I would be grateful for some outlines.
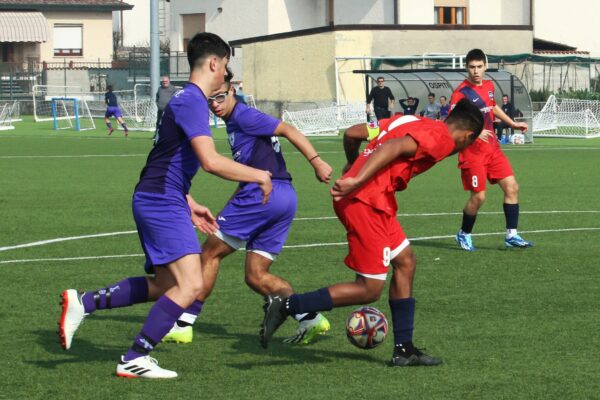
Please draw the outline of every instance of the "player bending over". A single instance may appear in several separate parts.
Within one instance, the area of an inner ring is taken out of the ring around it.
[[[471,235],[479,210],[485,201],[486,193],[486,179],[492,184],[498,183],[504,194],[504,202],[503,207],[506,223],[505,247],[530,248],[533,244],[523,239],[517,232],[519,213],[518,195],[519,187],[510,163],[502,151],[494,133],[493,121],[495,115],[509,127],[526,132],[528,128],[526,123],[513,121],[496,103],[494,97],[494,86],[492,82],[484,79],[487,67],[485,54],[479,49],[473,49],[466,54],[466,65],[468,76],[457,88],[453,93],[451,99],[451,106],[455,105],[459,100],[465,98],[478,107],[484,116],[484,133],[489,137],[488,141],[477,140],[474,145],[460,151],[458,159],[464,191],[470,191],[470,196],[465,205],[463,211],[462,225],[456,236],[456,240],[462,249],[469,251],[475,251]]]
[[[117,97],[113,92],[113,88],[110,84],[107,88],[107,93],[105,93],[105,104],[107,105],[107,109],[105,115],[105,122],[109,130],[108,135],[112,134],[114,130],[110,121],[110,119],[113,115],[116,118],[118,123],[123,127],[125,136],[128,136],[129,131],[124,120],[123,121],[122,113],[120,109],[118,104]]]
[[[209,112],[205,93],[212,94],[223,84],[230,53],[229,45],[216,35],[209,33],[200,33],[193,37],[186,48],[191,72],[188,84],[167,104],[159,129],[159,137],[150,153],[135,190],[132,203],[133,213],[141,243],[146,257],[146,271],[155,276],[127,278],[105,288],[79,293],[72,288],[61,293],[63,302],[59,328],[60,343],[66,351],[71,347],[73,336],[85,316],[98,310],[116,308],[156,300],[140,332],[117,366],[116,372],[118,376],[136,378],[175,378],[177,373],[160,367],[150,353],[169,331],[185,310],[199,307],[196,299],[203,290],[203,284],[200,253],[202,252],[193,224],[201,227],[204,232],[214,232],[216,228],[215,220],[207,209],[196,203],[189,194],[192,179],[200,166],[206,171],[226,179],[243,182],[256,182],[260,187],[260,197],[267,201],[272,188],[269,173],[237,163],[216,152],[209,125]]]
[[[365,149],[345,175],[337,181],[331,191],[334,198],[333,206],[338,217],[346,229],[349,252],[344,263],[357,274],[354,282],[340,283],[311,292],[288,296],[267,296],[263,324],[260,334],[262,343],[266,346],[273,334],[289,315],[330,310],[334,307],[368,304],[378,300],[385,285],[388,271],[391,264],[392,276],[389,292],[389,304],[391,311],[395,345],[391,362],[393,366],[439,365],[441,360],[425,354],[415,347],[412,340],[415,303],[412,292],[416,261],[408,240],[396,218],[397,208],[395,192],[405,190],[411,178],[424,172],[448,156],[468,146],[477,138],[483,128],[483,118],[478,109],[463,99],[444,122],[409,116],[399,116],[380,121],[380,133]]]
[[[256,184],[241,183],[218,217],[219,231],[209,236],[203,245],[202,262],[204,289],[197,300],[203,303],[211,293],[217,277],[221,260],[245,245],[246,250],[245,271],[245,281],[250,288],[263,296],[271,294],[287,297],[293,293],[291,285],[283,279],[269,272],[270,267],[284,245],[296,211],[297,196],[291,181],[291,176],[286,167],[278,137],[282,136],[289,140],[307,160],[314,170],[317,180],[329,183],[332,168],[320,158],[313,146],[304,135],[295,128],[279,120],[236,101],[230,81],[233,75],[229,74],[219,93],[208,98],[208,104],[214,114],[225,121],[233,158],[238,162],[258,169],[271,171],[273,190],[267,204],[262,204],[260,189]],[[311,312],[294,314],[299,323],[296,335],[286,339],[285,342],[307,344],[317,335],[325,333],[331,327],[326,318],[320,314]],[[184,313],[170,333],[165,337],[165,341],[192,342],[192,325],[200,311],[199,307],[194,313]]]

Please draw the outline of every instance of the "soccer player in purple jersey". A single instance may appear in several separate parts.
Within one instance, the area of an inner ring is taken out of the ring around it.
[[[112,134],[114,130],[110,121],[110,117],[114,116],[119,124],[123,127],[125,136],[127,137],[129,131],[123,118],[122,113],[118,105],[117,96],[113,93],[113,88],[110,84],[107,88],[108,91],[105,95],[105,101],[107,108],[105,115],[105,122],[109,130],[108,136]]]
[[[219,93],[208,98],[210,108],[214,114],[225,121],[230,147],[235,161],[258,169],[271,171],[274,188],[267,204],[262,205],[260,191],[256,184],[242,182],[218,216],[219,230],[209,236],[203,246],[202,262],[204,289],[197,300],[203,303],[213,290],[221,260],[245,245],[246,250],[245,271],[245,281],[250,288],[263,296],[271,294],[292,295],[293,289],[287,281],[269,272],[270,267],[284,245],[296,211],[297,195],[291,182],[292,178],[286,167],[278,137],[282,136],[289,140],[308,161],[320,182],[328,183],[333,169],[322,160],[308,139],[297,129],[277,119],[239,102],[234,98],[234,90],[230,82],[233,74],[229,74]],[[319,313],[303,313],[294,315],[299,324],[296,334],[285,342],[307,344],[316,336],[329,330],[331,324]],[[192,326],[198,314],[185,312],[164,340],[187,343],[192,342]]]
[[[200,167],[208,172],[229,180],[254,183],[258,185],[263,201],[267,202],[272,188],[269,172],[239,164],[216,152],[209,125],[209,113],[206,94],[213,94],[223,84],[231,49],[220,37],[211,33],[199,33],[189,42],[187,50],[191,73],[188,84],[168,103],[160,123],[159,135],[143,169],[134,193],[132,203],[133,213],[141,243],[146,257],[146,271],[154,276],[128,278],[102,289],[80,293],[73,289],[62,291],[62,311],[59,323],[59,338],[64,350],[70,349],[73,336],[85,316],[98,310],[128,306],[149,301],[155,301],[141,330],[117,366],[116,372],[119,377],[172,378],[177,376],[176,372],[161,368],[149,354],[186,309],[196,309],[199,305],[196,299],[203,290],[201,263],[201,250],[193,225],[197,225],[205,232],[215,231],[217,225],[209,210],[195,202],[189,194],[192,179]]]

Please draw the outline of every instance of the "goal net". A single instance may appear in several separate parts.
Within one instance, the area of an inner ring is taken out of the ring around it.
[[[534,136],[539,137],[558,137],[581,138],[591,138],[600,137],[600,101],[590,100],[568,99],[557,98],[553,95],[551,95],[541,111],[534,116],[533,125]]]
[[[106,110],[105,97],[105,92],[84,92],[80,86],[66,86],[34,85],[33,90],[34,118],[36,122],[53,121],[52,104],[52,98],[72,98],[80,100],[84,100],[92,118],[104,118]],[[134,89],[114,91],[122,113],[129,130],[135,130],[154,131],[156,122],[156,107],[153,99],[149,93],[149,85],[137,84]]]
[[[55,130],[68,129],[73,129],[78,131],[95,129],[95,124],[86,101],[75,98],[56,97],[51,99],[51,103],[52,117]]]
[[[19,105],[17,101],[11,102],[0,102],[0,130],[10,130],[15,128],[12,123],[16,121],[20,121],[18,113]],[[15,117],[15,112],[17,113],[16,118]]]
[[[365,103],[350,103],[344,105],[325,107],[299,111],[283,111],[282,120],[294,126],[304,134],[308,136],[334,136],[338,135],[340,129],[344,129],[356,124],[366,122]]]

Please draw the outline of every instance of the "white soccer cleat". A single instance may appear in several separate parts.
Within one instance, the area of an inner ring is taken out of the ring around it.
[[[175,378],[179,375],[174,371],[167,370],[159,367],[157,360],[149,356],[142,356],[129,361],[125,361],[122,355],[121,360],[117,366],[116,373],[117,376],[127,378],[138,378],[161,379],[170,379]]]
[[[75,289],[69,289],[61,292],[61,303],[60,303],[62,310],[60,319],[58,323],[59,329],[58,333],[60,343],[64,350],[69,350],[71,346],[73,337],[76,331],[83,321],[86,315],[84,307],[81,301],[81,297]]]

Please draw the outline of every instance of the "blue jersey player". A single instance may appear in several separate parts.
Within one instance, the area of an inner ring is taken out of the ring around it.
[[[241,247],[246,247],[245,280],[250,288],[261,295],[278,294],[293,294],[293,289],[287,281],[269,272],[270,267],[284,245],[296,211],[297,197],[282,152],[278,137],[283,136],[292,143],[306,159],[314,170],[317,180],[328,183],[333,169],[321,159],[308,139],[295,128],[236,100],[229,74],[219,93],[209,98],[209,105],[214,114],[224,120],[233,157],[238,162],[255,168],[271,171],[274,188],[267,204],[262,204],[260,190],[256,184],[241,183],[232,197],[218,216],[219,231],[209,236],[203,246],[202,262],[205,288],[198,300],[203,302],[210,295],[215,283],[221,260]],[[293,315],[300,324],[295,335],[285,340],[289,343],[308,343],[317,335],[325,333],[330,326],[326,318],[316,312]],[[185,312],[164,340],[186,343],[192,341],[192,325],[198,315]]]
[[[135,190],[132,203],[133,213],[139,236],[146,258],[146,270],[154,276],[128,278],[98,290],[79,293],[73,289],[62,292],[62,311],[59,323],[59,339],[65,351],[71,347],[73,336],[85,316],[98,310],[129,306],[138,303],[155,300],[146,320],[132,345],[117,365],[117,376],[136,378],[175,378],[176,372],[161,368],[149,354],[169,331],[184,311],[193,312],[200,306],[196,299],[202,291],[201,251],[193,224],[198,225],[205,232],[213,232],[217,225],[209,211],[195,202],[189,194],[192,179],[199,168],[226,179],[257,184],[266,202],[272,188],[269,173],[237,163],[216,152],[209,125],[209,113],[206,95],[218,90],[224,81],[230,50],[229,45],[216,35],[209,33],[198,33],[189,43],[187,50],[191,73],[189,83],[171,100],[162,117],[159,129],[159,137],[150,153]]]
[[[123,127],[125,136],[128,136],[129,131],[124,120],[123,121],[123,116],[118,104],[117,97],[113,90],[113,88],[110,84],[107,88],[107,93],[105,93],[105,104],[107,105],[107,109],[105,115],[105,122],[109,130],[108,136],[112,134],[114,130],[110,121],[110,117],[114,116],[117,120],[119,124]]]

